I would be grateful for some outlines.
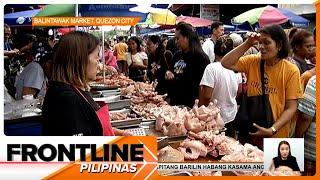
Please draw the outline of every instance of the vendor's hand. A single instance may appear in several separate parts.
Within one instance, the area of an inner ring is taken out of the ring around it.
[[[257,41],[259,41],[261,35],[260,34],[260,33],[253,32],[249,32],[246,34],[247,36],[246,44],[247,42],[250,46],[250,47],[254,45]]]
[[[257,127],[257,132],[253,133],[249,132],[249,134],[253,136],[266,137],[271,137],[273,134],[272,129],[270,128],[267,129],[258,125],[254,123],[253,124],[253,125],[256,129]]]
[[[165,79],[167,80],[171,80],[174,79],[174,75],[171,71],[167,71],[165,75]]]
[[[12,50],[14,55],[21,55],[21,53],[19,49],[14,49]]]
[[[15,56],[20,54],[20,51],[16,49],[10,51],[9,52],[11,56]]]
[[[112,66],[107,66],[106,64],[105,69],[105,71],[109,74],[118,74],[117,70]]]

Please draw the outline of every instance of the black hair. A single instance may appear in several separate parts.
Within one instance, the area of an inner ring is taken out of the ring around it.
[[[223,23],[219,21],[215,22],[213,22],[211,26],[211,32],[212,34],[214,30],[218,28],[220,27],[218,26],[223,26]]]
[[[176,26],[176,31],[179,31],[181,35],[188,38],[190,50],[193,52],[198,51],[203,52],[202,48],[201,47],[200,41],[197,34],[194,30],[192,26],[190,24],[186,23],[182,22],[184,23],[178,23],[177,28]]]
[[[124,39],[124,37],[123,36],[119,36],[119,41],[123,41]]]
[[[110,49],[110,44],[108,40],[105,40],[104,43],[105,48]]]
[[[216,40],[216,42],[214,48],[214,53],[219,56],[223,57],[224,56],[228,53],[233,49],[233,41],[228,35],[224,35],[220,37]]]
[[[291,151],[290,144],[286,141],[281,141],[278,146],[278,158],[281,158],[280,147],[281,145],[285,144],[289,146],[289,153],[288,157],[291,157]]]
[[[135,41],[135,42],[137,45],[137,52],[141,52],[141,46],[142,42],[141,41],[138,37],[134,36],[133,37],[129,37],[131,38],[127,41],[129,42],[131,40]],[[132,51],[129,46],[128,51],[128,52],[132,53]]]
[[[294,34],[291,40],[290,45],[291,43],[291,47],[293,51],[294,52],[296,52],[297,51],[296,46],[300,46],[304,44],[302,43],[305,43],[305,39],[309,37],[314,36],[309,31],[301,29],[302,30],[300,30]]]
[[[47,52],[41,55],[41,58],[40,56],[38,62],[41,66],[42,65],[48,62],[52,62],[53,56],[53,52],[51,51],[52,52]]]
[[[299,29],[295,27],[291,29],[288,35],[289,41],[290,43],[293,37],[299,30]]]
[[[276,43],[278,47],[281,47],[277,55],[277,57],[281,59],[286,58],[288,57],[289,51],[289,44],[288,39],[285,32],[284,32],[283,28],[279,25],[269,25],[259,30],[259,33],[263,33],[269,35]]]
[[[163,45],[160,37],[156,35],[152,35],[147,38],[154,44],[158,44],[158,46],[156,50],[156,54],[163,52],[164,52],[164,47]]]
[[[45,64],[46,63],[52,63],[53,59],[54,53],[56,50],[59,44],[59,40],[52,48],[46,49],[46,51],[41,54],[36,62],[40,64],[41,66]]]

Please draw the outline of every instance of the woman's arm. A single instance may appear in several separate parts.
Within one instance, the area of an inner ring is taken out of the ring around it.
[[[115,45],[113,55],[116,56],[117,56],[117,45]]]
[[[26,51],[31,50],[32,46],[33,46],[33,42],[30,42],[30,43],[24,46],[20,49],[21,54],[22,53]]]
[[[171,52],[172,51],[166,50],[164,53],[164,61],[166,62],[164,62],[166,65],[166,69],[169,70],[172,65],[173,55]]]
[[[272,159],[270,166],[269,165],[269,170],[270,172],[274,172],[275,168],[274,161]]]
[[[293,164],[294,162],[292,169],[294,170],[292,171],[296,171],[300,172],[300,170],[299,166],[295,157],[293,157],[294,161]]]
[[[8,51],[5,50],[4,52],[4,56],[11,57],[19,54],[19,51],[18,50],[14,50]]]
[[[273,125],[273,127],[277,130],[281,129],[284,125],[290,122],[290,121],[293,117],[297,110],[298,104],[298,100],[286,100],[285,105],[285,109],[283,113],[282,113],[280,117]]]
[[[34,88],[28,87],[23,87],[22,94],[22,96],[26,95],[31,94],[34,96],[39,92],[39,90]]]
[[[147,65],[139,65],[133,62],[131,66],[132,68],[139,69],[143,69],[141,70],[147,69]]]
[[[297,116],[298,116],[296,124],[299,126],[296,126],[295,132],[295,136],[298,138],[302,138],[307,131],[312,121],[313,117],[310,116],[299,111],[297,111]]]
[[[281,115],[278,120],[277,119],[273,125],[274,128],[278,131],[286,124],[290,122],[297,110],[298,102],[297,100],[286,100],[285,106],[285,110],[284,111]],[[255,126],[258,130],[258,131],[254,133],[250,133],[250,135],[257,136],[266,137],[270,137],[274,134],[270,126],[270,128],[265,128],[260,126],[256,124],[254,124],[254,128]]]
[[[214,89],[208,86],[202,85],[200,86],[199,101],[199,107],[203,105],[208,106],[208,105],[210,102],[212,96],[213,90]]]
[[[259,40],[260,34],[258,34],[254,32],[250,32],[249,34],[248,32],[248,39],[243,43],[234,49],[223,57],[221,61],[222,65],[226,68],[229,69],[240,72],[236,65],[240,57],[243,56],[244,53],[258,40]]]

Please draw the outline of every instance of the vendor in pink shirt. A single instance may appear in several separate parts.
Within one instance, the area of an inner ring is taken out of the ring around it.
[[[114,56],[109,44],[108,41],[105,41],[104,45],[105,49],[104,53],[105,63],[107,66],[111,66],[118,70],[117,61],[115,56]]]

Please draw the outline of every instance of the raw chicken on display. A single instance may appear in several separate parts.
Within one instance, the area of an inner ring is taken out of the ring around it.
[[[169,106],[162,106],[162,111],[159,115],[156,120],[156,130],[162,132],[168,136],[176,136],[177,134],[184,135],[189,131],[190,132],[199,133],[205,131],[212,131],[217,132],[224,127],[224,123],[220,115],[220,111],[217,106],[217,102],[210,103],[207,107],[204,106],[198,107],[198,100],[196,100],[193,108],[188,111],[187,108],[183,108],[174,106],[175,107]],[[169,127],[179,127],[179,132],[173,131],[168,130]]]
[[[182,162],[184,161],[184,157],[182,153],[179,151],[175,149],[170,146],[167,146],[163,148],[158,152],[158,162]]]

